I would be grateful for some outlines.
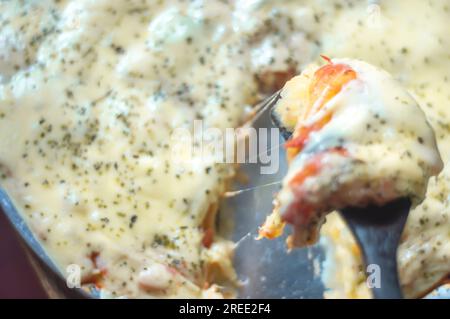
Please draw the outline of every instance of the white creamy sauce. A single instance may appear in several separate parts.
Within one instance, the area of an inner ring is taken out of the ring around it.
[[[449,109],[450,92],[448,85],[450,74],[448,23],[450,15],[448,1],[382,1],[380,15],[370,16],[366,1],[283,1],[271,0],[237,1],[201,0],[193,1],[84,0],[76,1],[1,1],[0,8],[0,141],[1,184],[8,192],[39,239],[61,268],[73,263],[82,265],[85,276],[101,271],[105,295],[135,297],[218,297],[218,286],[235,280],[230,261],[233,244],[216,236],[209,250],[201,244],[204,234],[202,225],[211,205],[217,202],[233,172],[231,166],[200,162],[174,165],[170,146],[172,132],[179,127],[191,129],[194,120],[201,119],[206,127],[236,127],[243,120],[245,107],[256,102],[262,89],[273,72],[299,71],[321,53],[333,57],[358,58],[388,70],[408,88],[422,107],[437,135],[439,147],[445,161],[450,158]],[[411,214],[400,253],[402,278],[409,295],[414,295],[449,270],[449,209],[447,203],[447,176],[445,172],[430,185],[428,199]],[[348,296],[352,293],[336,284],[336,291]],[[359,281],[351,279],[353,288]]]
[[[108,296],[201,297],[204,289],[215,283],[226,285],[236,280],[231,264],[233,244],[216,236],[211,248],[203,247],[204,223],[233,173],[231,166],[206,161],[188,162],[174,158],[171,147],[173,130],[181,128],[191,129],[194,120],[202,120],[204,127],[224,128],[237,126],[244,117],[245,106],[255,104],[259,95],[258,83],[253,78],[262,72],[286,70],[296,61],[312,59],[314,44],[307,43],[302,26],[286,26],[287,12],[275,12],[261,19],[254,15],[256,9],[222,1],[86,1],[13,1],[0,3],[1,20],[0,42],[7,44],[2,51],[0,98],[1,111],[0,128],[0,159],[3,178],[2,185],[12,197],[36,235],[62,269],[71,264],[82,265],[84,281],[100,284]],[[300,17],[313,14],[300,7],[289,12]],[[294,44],[286,45],[287,39],[294,41],[291,35],[297,36]],[[279,33],[273,32],[274,28],[284,29]]]

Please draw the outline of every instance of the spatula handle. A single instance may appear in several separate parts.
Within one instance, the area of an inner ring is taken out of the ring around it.
[[[399,242],[410,208],[411,204],[409,199],[403,198],[380,207],[376,206],[372,206],[364,208],[347,208],[341,211],[341,213],[352,231],[361,248],[368,273],[369,273],[367,283],[372,290],[374,297],[378,299],[386,299],[403,298],[397,270],[397,249]]]

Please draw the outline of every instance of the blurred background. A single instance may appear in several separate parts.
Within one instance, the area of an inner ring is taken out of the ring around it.
[[[11,228],[3,213],[0,210],[0,295],[0,299],[7,298],[47,298],[47,297],[38,280],[24,252],[19,243],[15,234]]]

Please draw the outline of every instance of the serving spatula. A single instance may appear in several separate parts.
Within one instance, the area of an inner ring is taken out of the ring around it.
[[[357,241],[361,250],[367,268],[366,269],[370,274],[367,281],[368,286],[372,289],[373,295],[377,299],[403,298],[402,292],[399,280],[397,265],[397,249],[403,229],[409,213],[411,203],[408,198],[400,198],[382,206],[354,207],[349,207],[341,210],[340,213],[349,227]],[[281,97],[280,92],[277,92],[258,106],[259,112],[263,112],[270,110],[271,118],[274,125],[280,129],[280,133],[284,139],[289,139],[292,134],[281,122],[276,115],[274,111],[274,106]]]

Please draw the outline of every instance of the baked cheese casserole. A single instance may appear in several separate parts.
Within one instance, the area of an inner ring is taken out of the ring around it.
[[[87,289],[94,287],[106,298],[211,298],[235,296],[237,277],[232,264],[234,244],[218,232],[215,220],[220,200],[236,170],[235,165],[205,160],[209,154],[201,158],[173,158],[173,132],[181,128],[193,132],[194,122],[201,121],[203,127],[223,130],[240,126],[255,103],[280,88],[291,77],[302,72],[310,63],[320,61],[320,54],[335,58],[359,59],[386,70],[405,88],[421,108],[432,128],[444,163],[449,161],[450,40],[448,36],[450,5],[447,0],[347,1],[327,0],[312,1],[300,0],[166,0],[14,0],[0,2],[0,185],[10,196],[33,232],[63,273],[69,265],[81,266],[82,286]],[[421,296],[446,278],[450,268],[450,213],[448,201],[448,164],[443,172],[430,180],[424,201],[411,212],[398,255],[403,288],[408,297]],[[369,297],[362,278],[360,254],[353,239],[338,216],[330,214],[322,230],[322,241],[327,243],[328,253],[325,276],[329,297]],[[430,132],[419,122],[425,143],[430,143]],[[429,172],[437,172],[438,164],[435,160]],[[417,120],[414,114],[405,113],[405,119]]]

